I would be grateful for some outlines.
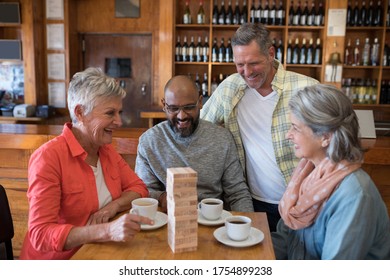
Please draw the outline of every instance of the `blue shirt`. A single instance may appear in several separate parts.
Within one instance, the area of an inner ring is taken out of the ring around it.
[[[284,223],[282,219],[278,222],[277,232],[272,233],[272,237],[275,253],[277,259],[346,259],[350,260],[371,259],[390,259],[390,223],[387,209],[374,183],[365,171],[359,169],[353,173],[347,176],[325,204],[314,223],[309,227],[298,230],[289,229]]]

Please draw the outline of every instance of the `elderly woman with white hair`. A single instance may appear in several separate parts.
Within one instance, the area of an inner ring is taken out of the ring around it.
[[[121,126],[122,100],[126,94],[113,78],[106,76],[99,68],[89,68],[84,71],[75,74],[70,83],[68,93],[68,105],[70,116],[72,121],[64,125],[62,134],[38,148],[31,156],[28,169],[28,178],[29,186],[27,194],[29,202],[29,216],[28,229],[22,249],[20,259],[68,259],[86,242],[123,241],[131,240],[140,229],[140,223],[152,224],[151,220],[136,215],[126,214],[115,220],[110,221],[116,214],[129,209],[133,199],[149,196],[145,185],[111,145],[113,131]]]
[[[361,167],[363,155],[359,137],[359,127],[358,120],[351,103],[347,96],[334,86],[318,84],[304,88],[291,98],[289,103],[291,127],[287,134],[287,138],[293,143],[296,156],[301,159],[293,174],[279,205],[279,210],[282,219],[278,222],[277,231],[271,234],[277,259],[390,259],[390,223],[386,207],[373,181]]]

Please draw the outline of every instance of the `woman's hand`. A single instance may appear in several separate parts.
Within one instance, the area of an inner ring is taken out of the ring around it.
[[[91,225],[96,224],[106,223],[107,222],[117,214],[119,209],[119,204],[114,201],[113,201],[90,216],[89,220],[87,224]]]
[[[140,231],[140,224],[145,224],[152,225],[153,221],[148,218],[136,215],[129,214],[125,214],[117,219],[109,223],[108,233],[110,240],[118,242],[124,242],[132,240],[135,236],[136,233]]]

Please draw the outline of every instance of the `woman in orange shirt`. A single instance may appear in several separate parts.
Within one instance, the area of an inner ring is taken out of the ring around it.
[[[113,78],[108,77],[99,68],[89,68],[82,72],[76,73],[73,77],[68,90],[68,106],[72,122],[65,124],[61,135],[43,145],[33,153],[30,159],[28,170],[29,189],[27,194],[29,202],[29,214],[28,231],[25,238],[20,259],[69,259],[85,242],[130,241],[140,229],[139,223],[152,224],[149,219],[129,214],[124,215],[115,221],[110,221],[117,213],[129,209],[133,199],[149,196],[145,185],[110,144],[113,131],[121,125],[122,100],[126,94]]]

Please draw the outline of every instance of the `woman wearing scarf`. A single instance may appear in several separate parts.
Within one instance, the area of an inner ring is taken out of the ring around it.
[[[279,211],[282,218],[277,225],[277,232],[272,233],[272,237],[276,259],[390,259],[390,222],[386,207],[374,183],[369,176],[361,167],[363,160],[363,153],[358,135],[359,131],[358,120],[350,101],[344,93],[332,86],[319,84],[307,87],[296,94],[289,103],[291,127],[287,134],[287,138],[293,143],[296,156],[301,159],[293,174],[286,190],[279,204]]]

